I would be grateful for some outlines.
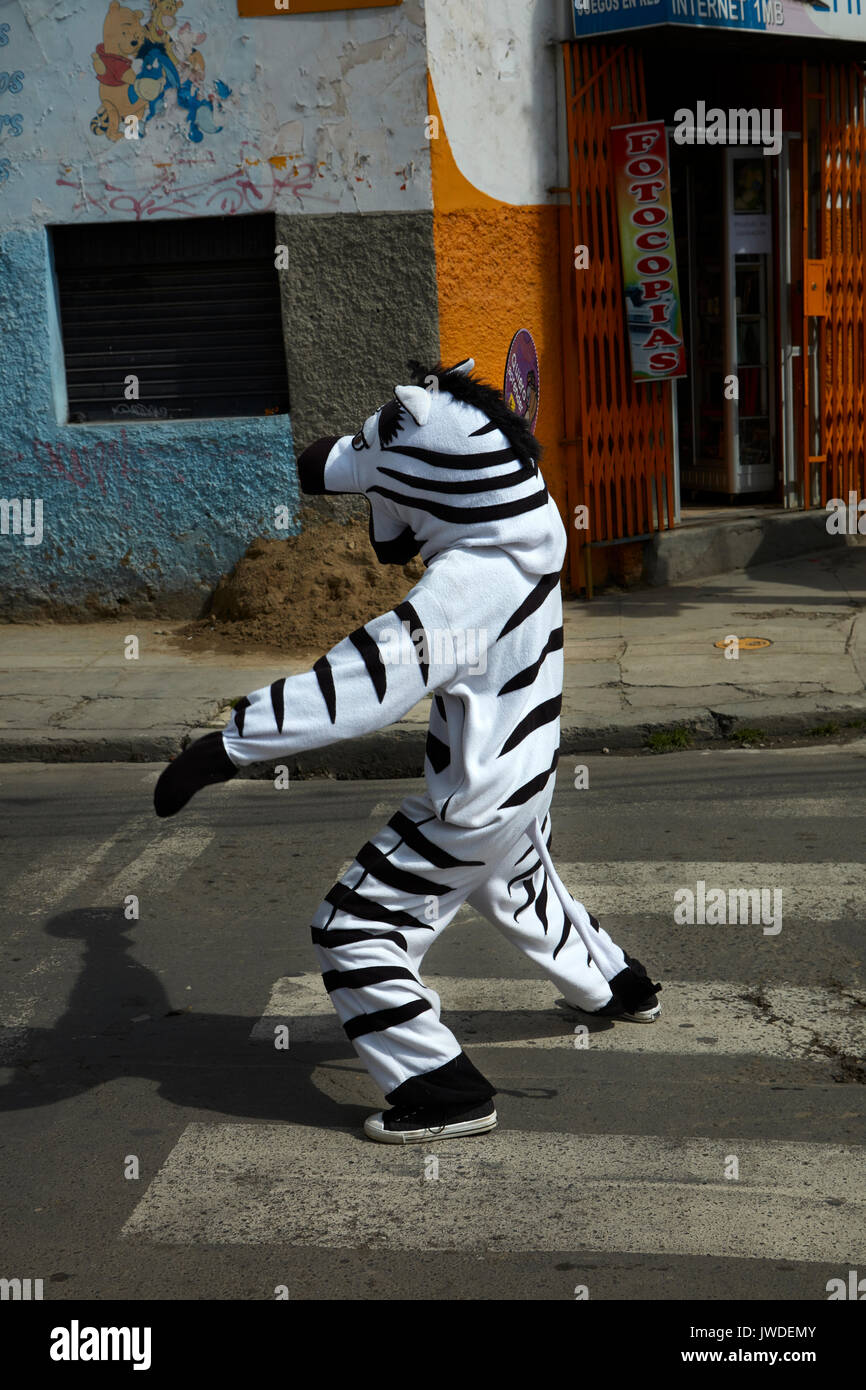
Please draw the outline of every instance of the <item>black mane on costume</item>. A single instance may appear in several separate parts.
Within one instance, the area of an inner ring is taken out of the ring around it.
[[[408,365],[416,385],[429,385],[428,377],[435,376],[441,389],[447,390],[453,398],[474,406],[484,413],[509,441],[521,462],[536,463],[542,456],[542,447],[530,430],[526,420],[509,409],[500,392],[472,375],[446,368],[438,361],[433,368],[425,369],[417,360],[410,360]]]

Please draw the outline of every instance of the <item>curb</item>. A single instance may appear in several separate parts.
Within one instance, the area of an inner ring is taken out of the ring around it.
[[[648,587],[659,587],[697,581],[792,558],[805,558],[825,552],[838,545],[839,538],[826,530],[827,512],[821,508],[807,512],[795,511],[762,517],[732,518],[711,525],[688,524],[655,533],[652,539],[643,543],[643,581]]]
[[[728,737],[739,728],[760,727],[767,735],[804,735],[816,723],[831,717],[866,718],[866,697],[830,696],[808,702],[773,700],[741,702],[719,711],[697,706],[671,710],[662,717],[643,718],[638,712],[618,717],[616,722],[591,726],[566,723],[568,715],[563,715],[559,759],[578,754],[643,748],[649,735],[681,727],[701,741],[727,746]],[[119,762],[140,763],[167,763],[191,741],[213,731],[213,727],[191,729],[180,727],[151,733],[124,733],[0,730],[0,762],[81,763]],[[283,763],[260,763],[243,770],[239,776],[249,779],[273,779],[275,765],[287,766],[290,778],[330,777],[340,780],[422,778],[427,727],[412,730],[383,731],[297,755]]]

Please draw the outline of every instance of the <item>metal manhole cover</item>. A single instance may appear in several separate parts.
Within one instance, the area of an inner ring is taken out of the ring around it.
[[[773,645],[772,640],[760,637],[742,637],[736,639],[737,649],[741,651],[759,650],[767,648]],[[729,638],[714,642],[716,648],[727,648],[733,639]]]

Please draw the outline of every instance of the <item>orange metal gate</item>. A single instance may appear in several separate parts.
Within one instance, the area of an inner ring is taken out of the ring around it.
[[[849,490],[862,498],[866,492],[864,462],[864,389],[866,373],[864,358],[864,241],[866,230],[866,85],[862,67],[852,62],[802,66],[804,135],[802,144],[803,228],[803,341],[801,406],[805,461],[803,493],[804,507],[825,506],[830,498],[848,499]]]
[[[614,45],[586,40],[562,45],[565,75],[570,205],[561,209],[562,301],[566,479],[570,520],[579,504],[588,507],[589,531],[571,527],[569,578],[574,591],[584,584],[584,550],[587,543],[642,536],[671,525],[674,514],[672,412],[670,383],[632,383],[623,302],[618,226],[608,139],[609,127],[647,120],[642,53],[631,44]],[[576,247],[588,248],[588,267],[576,268]]]

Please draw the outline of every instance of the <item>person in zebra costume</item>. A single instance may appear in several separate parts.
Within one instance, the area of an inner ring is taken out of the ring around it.
[[[471,1062],[440,1017],[440,999],[421,979],[423,956],[465,902],[487,918],[559,988],[569,1004],[589,1014],[651,1022],[660,1014],[655,984],[563,887],[551,860],[550,805],[557,766],[563,674],[563,629],[559,577],[566,551],[566,532],[537,464],[542,450],[525,421],[507,408],[500,394],[474,377],[471,358],[451,368],[414,369],[415,384],[400,385],[354,436],[322,439],[305,450],[297,461],[301,489],[308,494],[362,494],[370,503],[369,538],[380,562],[402,565],[420,551],[426,571],[401,604],[352,632],[304,673],[280,680],[239,700],[227,728],[198,740],[163,771],[155,791],[158,815],[173,815],[203,786],[226,781],[251,762],[281,758],[381,729],[405,716],[426,694],[432,696],[425,762],[426,792],[408,796],[386,825],[364,845],[313,915],[312,934],[324,981],[345,1031],[392,1108],[368,1117],[364,1132],[375,1141],[405,1143],[486,1132],[496,1126],[495,1089]]]

